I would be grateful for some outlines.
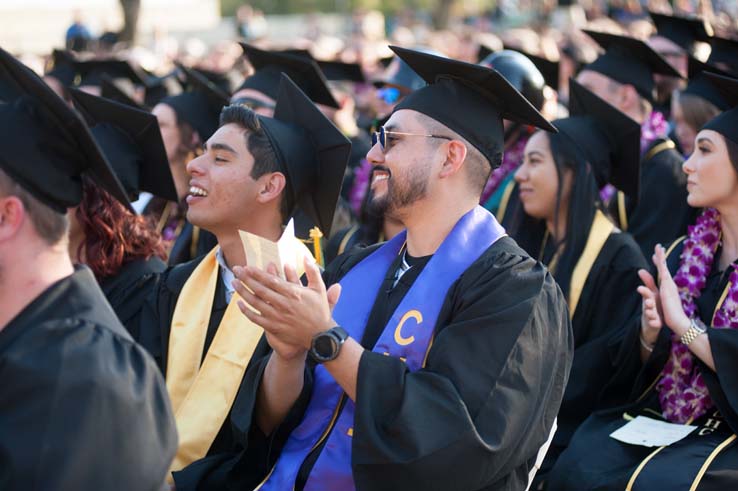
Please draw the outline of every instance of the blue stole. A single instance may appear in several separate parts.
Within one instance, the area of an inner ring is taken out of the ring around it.
[[[404,360],[410,371],[419,370],[424,365],[440,310],[450,287],[472,263],[478,259],[496,240],[505,235],[505,231],[492,215],[480,205],[461,218],[422,271],[393,314],[372,351]],[[350,491],[355,489],[351,465],[351,448],[355,405],[349,398],[339,413],[345,394],[324,366],[316,366],[312,395],[301,424],[292,432],[273,470],[258,491],[281,491],[293,489],[300,466],[311,451],[327,439],[305,485],[305,491]],[[340,282],[342,289],[340,299],[333,312],[334,319],[357,341],[361,340],[378,291],[387,272],[405,243],[406,232],[402,232],[352,268]]]

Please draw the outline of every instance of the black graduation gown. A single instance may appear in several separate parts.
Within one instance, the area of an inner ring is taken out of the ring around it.
[[[618,357],[618,369],[605,391],[615,392],[630,389],[630,403],[610,410],[595,413],[582,424],[573,437],[568,448],[560,457],[550,474],[549,489],[553,491],[578,489],[603,491],[614,490],[690,489],[698,480],[697,491],[721,491],[738,488],[738,448],[734,436],[738,428],[738,382],[735,376],[738,371],[738,330],[708,328],[708,335],[717,370],[713,372],[700,361],[697,361],[716,407],[693,423],[698,428],[686,438],[659,451],[638,471],[639,465],[657,449],[625,444],[611,438],[608,435],[628,422],[626,418],[642,415],[657,419],[662,416],[655,382],[669,356],[671,330],[666,327],[662,329],[654,351],[644,365],[640,361],[640,312],[627,326]],[[708,277],[706,286],[697,302],[701,319],[709,326],[713,312],[728,281],[729,275],[714,270]],[[668,257],[668,266],[673,275],[677,271],[682,248],[680,244]],[[704,465],[705,472],[699,475]]]
[[[640,283],[637,271],[642,268],[647,268],[647,264],[638,246],[629,234],[614,232],[608,238],[593,264],[585,282],[572,322],[575,346],[573,364],[558,419],[558,429],[537,479],[542,480],[561,452],[565,449],[578,426],[594,411],[602,408],[603,389],[615,368],[621,332],[639,309],[641,299],[636,290]],[[615,395],[610,393],[607,398],[610,405]],[[621,399],[627,398],[628,393],[620,395]]]
[[[534,261],[509,238],[503,238],[494,244],[451,286],[438,317],[435,340],[429,352],[426,368],[410,374],[401,360],[368,351],[363,354],[359,367],[352,453],[352,465],[356,489],[363,491],[399,489],[448,490],[524,490],[539,447],[545,442],[558,411],[571,362],[573,343],[571,328],[562,293],[541,264]],[[259,384],[267,362],[267,357],[250,367],[231,416],[243,451],[231,456],[218,456],[200,462],[202,479],[197,489],[253,489],[274,464],[289,433],[300,421],[311,392],[311,367],[307,367],[303,392],[283,423],[266,439],[252,422]],[[371,348],[419,271],[413,266],[389,294],[399,255],[379,290],[362,344]],[[346,253],[328,267],[324,276],[327,284],[335,283],[375,247]],[[305,461],[295,489],[299,491],[317,457],[315,452]]]
[[[640,197],[636,205],[627,195],[624,199],[627,224],[621,219],[617,196],[610,202],[610,214],[618,220],[620,228],[633,236],[646,257],[651,258],[656,244],[668,244],[676,238],[686,233],[688,225],[693,224],[696,217],[696,210],[687,204],[686,174],[682,171],[683,159],[674,148],[667,148],[654,154],[646,159],[658,145],[662,144],[667,140],[657,139],[647,149],[641,162]]]
[[[149,293],[145,301],[141,312],[139,341],[153,356],[163,374],[167,374],[167,363],[170,327],[177,301],[184,285],[187,280],[203,258],[201,257],[189,262],[170,268],[159,277],[156,286]],[[213,340],[228,305],[226,301],[225,287],[219,272],[202,358],[203,360],[209,347]],[[227,418],[208,451],[208,455],[232,450],[233,445],[233,437],[230,424]],[[265,355],[269,349],[265,339],[262,339],[254,352],[254,359],[259,359]],[[180,490],[180,481],[176,485]]]
[[[185,220],[185,222],[180,233],[175,240],[169,255],[168,264],[173,266],[184,263],[205,255],[217,245],[217,238],[210,232],[201,228],[197,227]],[[195,245],[192,241],[196,241]]]
[[[157,279],[157,274],[162,273],[166,268],[166,264],[156,256],[148,259],[140,259],[125,264],[116,275],[105,279],[100,282],[100,286],[107,299],[121,322],[135,340],[139,340],[139,321],[144,301],[149,292],[153,289]]]
[[[151,357],[131,339],[106,301],[89,269],[81,267],[70,276],[52,285],[31,303],[0,332],[0,485],[3,490],[43,491],[92,490],[165,490],[164,481],[177,447],[177,434],[164,382]]]

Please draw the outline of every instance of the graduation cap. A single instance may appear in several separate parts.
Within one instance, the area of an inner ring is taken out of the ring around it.
[[[738,77],[738,40],[718,37],[713,37],[710,41],[712,50],[707,61],[710,65],[718,66]]]
[[[322,61],[317,61],[318,65],[328,81],[345,81],[357,83],[365,83],[366,79],[360,65],[356,63],[345,63],[337,61]]]
[[[679,72],[654,50],[643,41],[630,37],[588,30],[582,30],[604,49],[605,53],[597,58],[594,62],[584,67],[584,70],[591,70],[602,74],[620,83],[633,85],[640,95],[652,103],[654,99],[655,84],[653,75],[656,73],[668,76],[681,78]]]
[[[165,98],[159,102],[170,106],[175,112],[179,121],[184,121],[191,125],[198,133],[202,141],[206,140],[218,129],[220,113],[223,107],[229,104],[229,96],[204,76],[182,65],[178,64],[177,66],[183,74],[186,82],[187,90],[180,94]]]
[[[429,84],[412,93],[396,106],[394,111],[409,109],[425,114],[459,134],[480,151],[489,161],[492,166],[498,165],[504,138],[503,118],[555,132],[556,128],[550,123],[496,70],[489,68],[394,46],[389,47]]]
[[[52,77],[58,80],[63,86],[67,87],[73,85],[77,74],[75,66],[76,59],[69,51],[54,49],[52,53],[51,62],[46,70],[45,76]]]
[[[520,92],[532,105],[538,109],[542,108],[545,101],[544,90],[546,82],[545,78],[537,66],[531,61],[527,55],[515,50],[503,50],[492,54],[483,60],[480,64],[494,69],[498,72]]]
[[[690,56],[688,60],[689,83],[682,94],[690,94],[701,98],[711,103],[721,111],[724,111],[731,108],[732,106],[706,74],[706,72],[709,72],[730,78],[730,74]]]
[[[399,88],[405,93],[409,93],[426,85],[425,80],[421,77],[400,57],[394,55],[381,77],[371,82],[375,87],[380,88],[390,85]]]
[[[246,79],[236,92],[245,89],[252,89],[262,93],[276,100],[281,74],[285,73],[308,95],[313,102],[335,108],[340,107],[328,88],[325,76],[315,61],[306,57],[282,52],[265,51],[245,43],[240,43],[245,55],[256,72]]]
[[[547,85],[557,91],[559,86],[559,61],[553,61],[546,58],[528,53],[520,49],[504,47],[505,49],[519,52],[529,59],[535,66],[542,75]]]
[[[610,183],[628,195],[635,198],[639,197],[640,171],[640,140],[641,128],[638,123],[578,83],[574,79],[570,79],[570,94],[569,105],[570,117],[553,121],[560,133],[571,141],[575,147],[592,167],[597,182],[600,187]]]
[[[5,101],[0,106],[0,124],[4,150],[0,154],[0,166],[8,175],[39,200],[59,213],[66,213],[67,208],[78,205],[82,198],[82,175],[87,175],[119,201],[132,210],[122,186],[80,116],[52,91],[42,79],[0,47],[0,100]]]
[[[732,108],[720,114],[705,124],[702,129],[707,129],[715,131],[721,134],[726,138],[737,144],[738,144],[738,79],[710,73],[704,73],[720,92]]]
[[[71,94],[76,106],[87,122],[93,135],[125,189],[131,201],[137,200],[140,191],[145,191],[165,199],[176,202],[178,198],[158,124],[157,118],[151,113],[86,93],[76,89],[71,89]]]
[[[143,107],[133,99],[129,88],[119,86],[116,81],[104,74],[102,75],[101,82],[101,96],[103,97],[137,109],[143,109]]]
[[[235,75],[231,72],[220,72],[199,68],[193,68],[194,71],[202,75],[209,80],[225,93],[231,94],[236,84],[234,83]]]
[[[106,59],[102,60],[97,60],[79,61],[75,62],[76,71],[82,76],[78,86],[100,86],[103,74],[113,79],[125,79],[136,85],[141,85],[145,86],[146,75],[143,71],[135,67],[129,62],[125,60],[113,59]]]
[[[713,30],[710,24],[704,19],[697,17],[681,17],[649,12],[650,15],[656,27],[658,36],[668,39],[683,49],[688,53],[693,53],[696,42],[700,41],[707,42],[713,34]]]
[[[297,206],[308,215],[326,236],[330,235],[332,222],[351,148],[351,143],[321,112],[304,92],[287,75],[281,75],[277,103],[273,118],[259,116],[262,125],[277,155],[287,179],[287,192],[288,208],[293,212]]]
[[[153,107],[166,97],[177,95],[181,93],[183,89],[176,76],[177,71],[174,70],[162,76],[157,76],[149,73],[146,82],[144,104],[149,107]]]
[[[494,50],[487,46],[486,44],[480,43],[479,46],[477,53],[477,57],[478,63],[482,63],[487,57],[496,52],[496,50]]]

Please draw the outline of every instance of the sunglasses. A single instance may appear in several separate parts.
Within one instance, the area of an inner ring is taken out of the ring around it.
[[[377,93],[378,98],[382,100],[389,105],[393,105],[397,103],[401,96],[401,93],[399,89],[394,87],[387,87],[380,89]]]
[[[438,138],[451,141],[453,139],[449,137],[440,135],[407,133],[403,132],[387,131],[383,126],[377,131],[372,133],[372,147],[378,143],[379,143],[383,153],[387,153],[390,150],[391,144],[395,136],[411,136],[431,138]]]

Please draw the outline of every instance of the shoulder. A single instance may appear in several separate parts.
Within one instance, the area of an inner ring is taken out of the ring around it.
[[[161,281],[161,286],[173,292],[179,292],[187,280],[203,259],[205,256],[201,256],[187,262],[171,267],[162,274]]]
[[[647,164],[646,169],[651,167],[672,168],[679,165],[680,170],[684,159],[676,149],[675,143],[671,140],[667,138],[661,138],[654,141],[647,149],[644,154],[644,164]]]
[[[648,264],[639,246],[633,237],[627,233],[616,231],[609,236],[601,252],[602,257],[606,260],[610,267],[619,270],[625,270],[647,268]]]
[[[379,248],[383,244],[376,244],[366,247],[356,247],[335,258],[326,268],[324,274],[324,280],[327,285],[338,282],[351,269],[368,256]]]

